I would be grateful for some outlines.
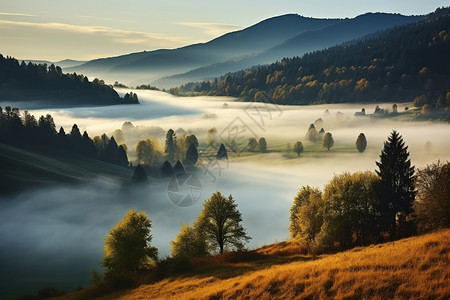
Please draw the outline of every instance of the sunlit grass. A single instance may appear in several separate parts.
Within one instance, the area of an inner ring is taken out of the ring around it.
[[[245,272],[232,277],[220,276],[213,273],[165,279],[154,284],[140,286],[139,288],[114,295],[118,299],[328,299],[448,299],[450,295],[450,229],[434,233],[385,244],[359,248],[337,254],[324,256],[317,259],[299,259],[299,255],[293,254],[298,259],[289,263],[282,259],[271,265],[261,264],[261,260],[228,264],[225,270],[216,265],[218,274],[222,271],[233,272],[233,268],[237,269],[244,267],[257,269],[257,263],[262,267],[258,270]],[[261,254],[288,253],[295,244],[290,241],[266,246],[256,250]],[[273,256],[268,256],[272,262],[278,260]],[[108,295],[110,300],[113,295]]]

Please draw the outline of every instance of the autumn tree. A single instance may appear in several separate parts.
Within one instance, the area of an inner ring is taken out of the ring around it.
[[[381,180],[379,187],[380,203],[378,209],[380,214],[381,228],[389,231],[391,239],[398,237],[397,226],[398,221],[401,231],[408,215],[413,211],[412,206],[415,197],[414,180],[414,166],[411,166],[408,149],[400,134],[394,130],[384,144],[380,157],[380,161],[375,163],[379,169],[375,171]],[[403,234],[400,232],[400,236]]]
[[[358,137],[357,136],[356,145],[357,150],[361,153],[364,152],[367,146],[367,141],[365,136],[364,133],[360,133]]]
[[[203,204],[203,209],[194,226],[198,228],[201,235],[207,242],[210,249],[213,250],[218,249],[221,255],[225,249],[235,249],[239,250],[244,248],[244,242],[248,242],[251,238],[247,234],[241,223],[242,221],[242,216],[235,201],[231,195],[227,197],[223,196],[220,192],[216,192],[208,199]]]
[[[211,144],[215,144],[217,140],[217,129],[214,127],[207,131],[206,142],[208,145]]]
[[[328,150],[334,145],[334,140],[331,133],[329,132],[327,132],[324,136],[322,140],[322,146]]]
[[[321,231],[318,236],[318,243],[326,247],[332,247],[337,241],[342,249],[347,249],[356,245],[363,245],[371,242],[377,234],[376,225],[376,206],[378,202],[378,197],[376,190],[379,179],[375,173],[367,171],[352,174],[346,173],[334,176],[324,189],[323,198],[325,202],[325,209]]]
[[[182,256],[191,258],[192,257],[200,257],[204,256],[208,254],[206,241],[197,228],[186,225],[182,225],[181,232],[177,235],[175,240],[171,242],[171,247],[172,257],[178,257]]]
[[[135,152],[137,157],[138,163],[147,164],[151,164],[151,161],[153,149],[152,144],[145,140],[142,140],[137,143]]]
[[[292,238],[298,238],[314,240],[316,234],[320,231],[322,224],[323,207],[322,198],[322,194],[320,190],[316,188],[312,188],[308,186],[303,186],[294,198],[294,202],[290,209],[290,225],[289,230]]]
[[[415,186],[417,190],[417,193],[414,204],[414,211],[419,232],[426,232],[450,227],[450,163],[448,162],[443,164],[439,161],[426,166],[425,168],[418,170],[415,180]]]
[[[302,142],[298,141],[294,144],[293,151],[298,154],[298,158],[302,152],[303,154],[304,148]]]
[[[105,239],[104,251],[105,255],[101,265],[106,269],[107,273],[112,273],[125,271],[132,272],[136,272],[142,269],[146,269],[152,261],[157,261],[158,250],[151,245],[152,237],[150,231],[151,225],[151,221],[142,210],[139,214],[132,208],[127,214],[116,226],[111,229]]]

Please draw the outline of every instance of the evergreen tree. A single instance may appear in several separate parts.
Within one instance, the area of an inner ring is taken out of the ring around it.
[[[402,231],[406,218],[413,210],[413,202],[415,197],[414,182],[414,166],[411,166],[408,149],[399,133],[394,130],[384,144],[380,157],[380,161],[375,163],[379,169],[375,171],[381,180],[378,191],[380,197],[380,201],[378,209],[380,216],[381,229],[389,231],[391,239],[404,235],[402,233],[398,234],[397,229],[397,221]]]
[[[227,151],[223,143],[220,146],[218,151],[217,154],[216,158],[219,159],[228,159]]]
[[[170,162],[166,160],[163,164],[161,168],[161,175],[165,177],[169,177],[173,175],[173,170],[172,166]]]
[[[177,150],[176,139],[176,133],[172,130],[174,129],[169,129],[166,135],[165,146],[165,152],[167,156],[167,160],[172,163],[175,161],[176,154]]]
[[[127,155],[125,148],[121,145],[118,147],[117,156],[117,164],[121,166],[126,167],[130,164],[129,163]]]
[[[173,173],[177,175],[180,174],[184,174],[185,172],[184,168],[180,161],[178,160],[175,165],[173,169]]]
[[[135,169],[134,172],[132,179],[133,179],[133,182],[143,182],[147,181],[147,177],[148,178],[145,170],[142,166],[142,165],[139,164]]]
[[[198,152],[196,147],[193,142],[189,147],[186,153],[186,157],[185,164],[187,164],[189,166],[195,166],[196,163],[198,159]]]

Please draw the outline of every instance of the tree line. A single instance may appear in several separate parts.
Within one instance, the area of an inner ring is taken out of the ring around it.
[[[450,66],[446,54],[450,52],[450,8],[440,9],[417,22],[400,27],[345,44],[306,54],[302,57],[287,58],[269,65],[254,67],[246,70],[228,74],[218,79],[197,83],[189,83],[170,91],[175,94],[184,94],[191,93],[205,95],[221,95],[239,97],[247,101],[264,101],[263,93],[267,94],[279,104],[313,104],[367,101],[377,101],[414,99],[415,96],[424,95],[429,99],[427,104],[434,105],[434,109],[444,109],[450,105],[446,98],[450,88]]]
[[[21,62],[12,57],[3,57],[0,53],[0,100],[9,101],[39,100],[47,104],[72,105],[91,105],[138,104],[139,102],[136,94],[130,93],[121,98],[111,85],[106,85],[104,81],[96,78],[91,82],[87,77],[81,74],[64,74],[62,70],[59,66],[43,64],[37,64]]]
[[[369,245],[410,236],[418,232],[422,232],[449,227],[450,203],[450,195],[448,191],[450,176],[450,163],[442,164],[438,162],[430,165],[415,174],[415,169],[409,158],[408,148],[398,132],[393,131],[384,145],[380,158],[376,163],[378,169],[374,172],[370,171],[335,175],[322,191],[317,188],[307,186],[303,186],[295,197],[290,212],[290,228],[291,238],[304,240],[313,251],[345,250],[357,246]]]
[[[34,152],[43,152],[46,156],[50,153],[66,152],[79,154],[84,156],[127,167],[129,163],[126,151],[126,145],[118,145],[113,137],[109,138],[106,134],[91,139],[85,130],[82,135],[76,123],[72,127],[70,133],[66,134],[65,129],[61,126],[58,132],[53,118],[50,114],[44,116],[40,116],[38,120],[26,110],[21,114],[19,109],[8,106],[4,110],[0,106],[0,142]]]

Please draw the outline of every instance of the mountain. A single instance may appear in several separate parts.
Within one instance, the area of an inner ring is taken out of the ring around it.
[[[152,51],[135,53],[114,57],[93,60],[79,66],[67,69],[67,71],[83,72],[85,75],[94,72],[102,74],[101,78],[132,78],[137,74],[143,78],[151,78],[156,79],[163,76],[186,71],[202,66],[233,58],[261,52],[301,32],[322,28],[339,21],[335,19],[320,19],[308,18],[293,14],[289,14],[268,19],[242,30],[231,32],[205,43],[191,45],[175,49],[163,49]]]
[[[23,60],[26,63],[28,64],[30,62],[37,65],[41,64],[45,64],[48,66],[50,66],[52,64],[56,65],[62,68],[62,69],[66,68],[73,67],[86,63],[86,61],[82,61],[67,59],[64,60],[53,62],[45,60]],[[23,61],[21,60],[19,60],[19,61]]]
[[[167,87],[180,85],[190,81],[198,81],[207,79],[254,66],[270,63],[289,57],[301,56],[308,52],[312,52],[343,43],[388,29],[417,21],[421,17],[417,16],[405,16],[397,14],[375,13],[368,13],[352,19],[340,19],[318,28],[312,28],[303,31],[285,40],[281,43],[267,49],[261,53],[238,58],[202,67],[180,74],[164,77],[152,83],[154,85],[167,88]]]
[[[111,87],[104,84],[103,80],[94,79],[91,83],[86,76],[74,74],[63,74],[61,67],[52,64],[49,66],[42,64],[37,65],[30,62],[27,65],[23,60],[21,64],[15,59],[11,57],[3,57],[0,53],[0,101],[6,102],[9,105],[22,101],[32,102],[34,106],[48,106],[59,107],[63,106],[133,104],[139,103],[135,94],[127,94],[122,99],[117,92]]]
[[[369,101],[411,101],[417,96],[423,94],[429,98],[429,104],[438,105],[435,99],[442,98],[440,106],[445,106],[446,92],[450,90],[450,62],[447,57],[450,52],[450,8],[445,8],[426,16],[414,23],[394,28],[379,34],[373,34],[352,42],[307,54],[302,57],[295,57],[271,64],[229,74],[215,81],[210,81],[197,84],[192,83],[173,90],[174,93],[196,92],[201,94],[240,97],[249,101],[256,101],[263,92],[280,104],[300,104]],[[288,42],[296,45],[297,38]],[[366,26],[371,26],[369,22],[365,22]],[[369,14],[370,18],[376,17]]]

